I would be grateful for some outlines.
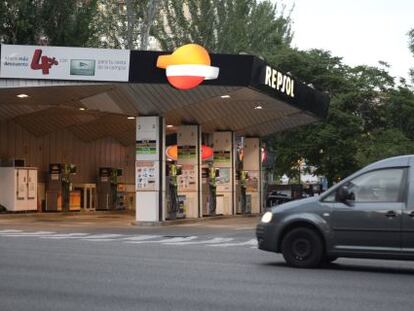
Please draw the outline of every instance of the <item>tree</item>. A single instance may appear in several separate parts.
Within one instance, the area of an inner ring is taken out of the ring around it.
[[[406,137],[401,130],[394,128],[389,129],[380,129],[361,137],[361,143],[358,151],[356,155],[357,160],[360,166],[364,166],[377,160],[397,155],[408,154],[414,153],[414,146],[413,141]]]
[[[190,42],[200,43],[212,52],[238,53],[243,52],[264,56],[267,61],[316,89],[327,93],[332,98],[327,120],[267,137],[266,144],[276,155],[275,167],[276,175],[287,173],[292,178],[298,174],[298,163],[303,160],[310,166],[316,167],[316,174],[325,175],[331,183],[348,175],[369,161],[410,151],[412,146],[414,121],[411,125],[411,96],[414,96],[408,87],[396,88],[393,77],[388,74],[389,65],[381,61],[379,66],[359,66],[353,67],[345,65],[340,57],[332,56],[330,52],[319,50],[300,51],[290,47],[292,36],[290,15],[268,1],[242,0],[200,0],[196,1],[182,0],[161,0],[161,11],[153,32],[164,50],[172,50],[181,45]],[[406,113],[405,124],[401,126],[401,113]],[[387,149],[391,140],[394,146]]]
[[[331,98],[329,113],[327,119],[321,122],[269,137],[267,145],[273,147],[277,155],[276,166],[280,174],[287,173],[293,176],[298,173],[295,164],[299,160],[304,159],[307,164],[317,168],[316,173],[327,177],[330,183],[345,177],[357,169],[369,162],[393,155],[402,154],[413,151],[413,141],[414,117],[414,95],[408,87],[395,87],[394,80],[388,73],[386,63],[379,67],[360,66],[352,67],[344,65],[341,58],[331,56],[329,52],[317,50],[301,51],[286,49],[283,53],[279,53],[272,58],[275,63],[285,70],[289,70],[293,75],[317,89],[326,91]]]
[[[41,12],[43,31],[50,45],[65,46],[85,46],[95,30],[91,24],[92,17],[96,14],[97,4],[97,0],[89,0],[85,1],[75,0],[44,0],[42,5]]]
[[[91,20],[96,11],[96,0],[16,0],[12,1],[4,1],[0,2],[0,41],[4,43],[15,44],[32,44],[47,43],[51,45],[72,46],[84,46],[94,30],[91,27]]]
[[[408,34],[409,38],[409,47],[414,57],[414,28],[410,30]],[[410,71],[411,78],[413,83],[414,83],[414,68],[411,68]]]
[[[89,42],[91,46],[114,48],[140,49],[144,50],[148,48],[148,43],[151,30],[156,18],[157,10],[160,0],[135,0],[113,1],[98,0],[98,12],[93,21],[95,28],[95,32]]]
[[[414,141],[414,94],[411,89],[407,86],[399,86],[398,88],[390,90],[388,94],[387,100],[387,104],[385,108],[385,113],[387,116],[387,121],[386,128],[394,128],[399,129],[404,136]]]
[[[156,15],[160,0],[153,0],[151,1],[147,1],[147,4],[143,14],[142,21],[140,39],[140,44],[139,48],[143,50],[145,50],[148,48],[149,42],[150,33],[153,25],[155,24]]]
[[[16,0],[12,1],[0,1],[0,42],[8,44],[36,44],[41,34],[39,18],[42,0]]]
[[[161,0],[161,13],[155,26],[153,34],[158,39],[163,50],[172,50],[179,46],[190,42],[200,44],[212,52],[231,53],[238,53],[242,52],[262,55],[267,52],[274,51],[275,47],[290,44],[292,36],[290,15],[286,15],[283,7],[280,12],[277,6],[269,1],[245,0]]]

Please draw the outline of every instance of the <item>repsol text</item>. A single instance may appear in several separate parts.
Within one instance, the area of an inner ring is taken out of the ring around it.
[[[295,85],[295,81],[289,76],[278,71],[274,69],[269,66],[266,66],[265,85],[269,86],[277,91],[287,95],[293,98],[295,97],[294,90]]]

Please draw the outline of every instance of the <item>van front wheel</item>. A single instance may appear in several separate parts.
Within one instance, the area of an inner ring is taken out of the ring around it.
[[[324,253],[322,240],[317,232],[308,228],[297,228],[288,232],[283,238],[281,246],[281,250],[285,260],[291,266],[301,268],[311,268],[319,266],[323,258]]]

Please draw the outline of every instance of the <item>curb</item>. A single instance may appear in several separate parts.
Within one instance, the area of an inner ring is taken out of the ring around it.
[[[154,227],[158,226],[161,227],[166,226],[170,226],[184,224],[190,224],[206,222],[211,221],[216,221],[226,219],[249,218],[255,218],[260,216],[260,214],[250,214],[246,215],[240,215],[218,216],[211,216],[200,218],[183,219],[171,220],[167,220],[163,222],[157,221],[158,222],[146,221],[135,221],[131,222],[131,224],[136,226],[143,227]]]

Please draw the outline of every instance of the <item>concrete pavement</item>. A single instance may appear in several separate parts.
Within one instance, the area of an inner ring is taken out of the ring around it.
[[[231,217],[170,226],[142,227],[132,225],[133,215],[104,213],[70,215],[52,214],[40,215],[0,215],[0,311],[13,311],[134,310],[242,310],[250,310],[373,311],[409,311],[413,310],[412,291],[414,284],[414,262],[347,259],[340,259],[335,263],[316,270],[293,269],[286,266],[282,256],[257,250],[254,235],[254,228],[258,219],[254,217]]]
[[[134,212],[103,212],[81,213],[39,213],[17,214],[0,214],[0,230],[9,229],[32,230],[60,231],[65,232],[87,231],[122,232],[167,232],[178,231],[182,229],[203,231],[207,232],[211,230],[218,232],[225,231],[230,228],[236,230],[253,230],[259,220],[259,216],[248,216],[212,217],[196,220],[191,219],[177,222],[173,221],[165,225],[146,226],[136,225]]]
[[[412,311],[412,289],[414,285],[414,262],[339,259],[337,263],[315,270],[292,269],[286,266],[281,256],[260,251],[250,245],[225,245],[221,247],[190,243],[195,239],[167,244],[165,239],[176,239],[172,236],[159,238],[157,243],[126,243],[117,236],[103,239],[104,232],[100,231],[101,242],[91,239],[43,239],[38,236],[7,234],[0,234],[0,311],[66,311],[101,310],[105,311],[128,310],[232,310],[250,311],[254,310],[347,311],[351,310],[368,311]],[[253,231],[228,228],[224,232],[236,239],[244,239],[246,234],[253,235]],[[191,227],[180,229],[181,233],[198,234],[198,240],[205,241],[205,233]],[[214,238],[216,229],[210,228],[209,238]]]

